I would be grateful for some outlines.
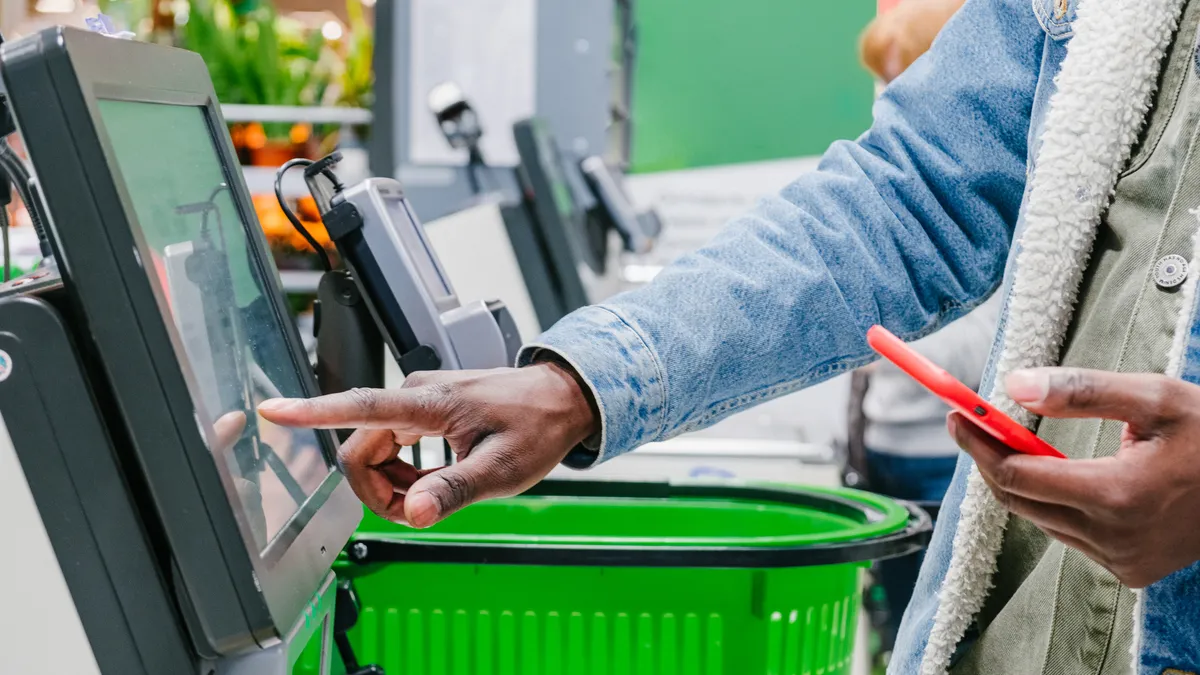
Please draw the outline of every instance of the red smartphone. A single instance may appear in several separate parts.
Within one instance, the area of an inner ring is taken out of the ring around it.
[[[877,352],[920,383],[959,413],[991,436],[1014,450],[1031,455],[1065,458],[1063,454],[1029,430],[988,403],[973,390],[927,359],[913,350],[896,336],[881,326],[877,325],[869,329],[867,335],[868,344]]]

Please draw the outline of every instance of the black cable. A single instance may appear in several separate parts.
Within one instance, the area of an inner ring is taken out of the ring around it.
[[[333,267],[327,251],[322,247],[303,225],[287,204],[282,194],[282,180],[287,171],[297,166],[307,166],[312,164],[312,160],[297,158],[286,162],[277,170],[274,185],[275,195],[280,206],[289,221],[297,231],[312,247],[317,254],[325,272],[332,271]]]
[[[470,189],[473,195],[480,195],[482,191],[481,183],[478,176],[476,165],[468,165],[468,181]]]
[[[321,172],[331,183],[335,194],[341,193],[344,190],[344,186],[333,172],[329,169],[325,167]]]
[[[42,204],[35,191],[35,186],[24,163],[8,143],[7,139],[0,138],[0,167],[7,175],[19,194],[22,201],[25,205],[38,238],[42,256],[49,259],[53,255],[46,232],[44,218],[41,210]]]
[[[44,258],[50,258],[53,254],[46,231],[43,205],[37,192],[36,183],[31,179],[22,161],[14,154],[6,154],[5,150],[11,153],[12,149],[3,142],[0,146],[0,166],[9,176],[21,199],[25,206],[38,240],[41,253]]]
[[[32,179],[24,163],[6,139],[0,138],[0,160],[3,164],[4,171],[8,174],[9,178],[17,189],[23,201],[32,198],[29,192],[29,186]],[[27,208],[31,208],[29,204],[26,204]]]
[[[11,259],[9,233],[10,220],[7,207],[12,203],[12,185],[6,171],[0,171],[0,227],[2,227],[4,252],[3,253],[3,281],[8,282],[11,277]]]
[[[467,165],[467,174],[468,182],[472,195],[478,196],[478,195],[482,194],[482,187],[478,172],[478,165],[471,163]]]
[[[483,193],[482,182],[479,176],[480,169],[485,168],[486,164],[483,158],[482,153],[477,144],[472,144],[469,148],[469,157],[467,167],[469,185],[473,195],[477,196]]]
[[[0,206],[0,238],[2,238],[3,248],[3,281],[6,282],[11,279],[11,255],[9,229],[9,220],[7,208]]]

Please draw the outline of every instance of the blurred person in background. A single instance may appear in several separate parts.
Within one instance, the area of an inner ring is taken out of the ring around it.
[[[900,369],[884,360],[853,374],[855,398],[850,405],[858,408],[850,416],[861,428],[850,430],[863,451],[861,458],[866,481],[861,487],[893,498],[912,501],[928,506],[940,505],[953,478],[960,448],[945,430],[949,407]],[[936,333],[911,343],[910,347],[932,361],[971,388],[978,390],[996,331],[1002,298],[997,294],[981,306]],[[923,552],[904,557],[880,562],[875,572],[884,593],[882,618],[874,622],[881,635],[880,656],[892,651],[901,617],[911,598],[923,559]]]
[[[860,41],[860,58],[868,69],[885,84],[896,78],[930,47],[934,39],[948,20],[963,6],[965,0],[903,0],[890,10],[880,15],[868,25]]]
[[[851,461],[866,480],[862,487],[887,496],[931,505],[941,503],[953,477],[960,447],[944,430],[949,407],[892,364],[884,360],[853,374],[850,443],[853,453]],[[884,84],[891,82],[928,49],[946,22],[962,5],[964,0],[904,0],[872,21],[860,39],[860,57],[865,66]],[[1001,298],[995,296],[975,310],[936,333],[910,344],[912,348],[973,389],[978,389],[998,324]],[[880,615],[873,621],[880,633],[880,657],[885,661],[893,647],[903,613],[911,599],[924,554],[920,553],[879,563],[875,574],[884,594]]]

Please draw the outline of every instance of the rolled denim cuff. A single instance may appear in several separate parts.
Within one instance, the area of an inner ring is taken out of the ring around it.
[[[585,468],[659,439],[663,432],[666,409],[666,381],[659,360],[639,331],[612,308],[600,306],[582,308],[562,319],[536,341],[523,347],[517,358],[518,368],[544,359],[549,351],[558,360],[570,366],[588,386],[599,410],[601,426],[599,438],[590,439],[570,452],[563,463],[572,468]]]

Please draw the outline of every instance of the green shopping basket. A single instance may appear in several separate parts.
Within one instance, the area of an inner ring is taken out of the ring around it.
[[[651,483],[546,481],[520,497],[477,504],[426,530],[412,530],[369,515],[337,565],[340,578],[352,578],[363,610],[349,638],[360,663],[380,665],[387,675],[832,675],[849,672],[855,640],[863,569],[873,560],[909,554],[926,546],[931,528],[928,516],[916,507],[854,490],[737,483]]]

